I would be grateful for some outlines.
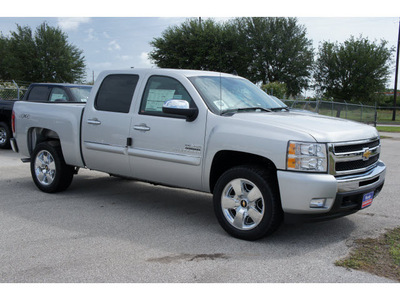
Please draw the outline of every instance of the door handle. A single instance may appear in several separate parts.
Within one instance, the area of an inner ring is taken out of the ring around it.
[[[140,124],[138,125],[134,125],[133,129],[135,130],[144,131],[150,131],[150,127],[149,127],[145,124]]]
[[[100,121],[96,118],[92,119],[88,119],[87,122],[88,124],[95,125],[100,125],[101,123],[101,121]]]

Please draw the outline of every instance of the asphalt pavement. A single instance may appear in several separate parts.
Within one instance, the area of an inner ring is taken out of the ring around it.
[[[335,266],[335,261],[347,255],[356,238],[377,237],[387,229],[400,226],[399,176],[400,172],[400,134],[381,134],[389,138],[383,138],[381,159],[387,164],[387,178],[383,190],[370,207],[350,216],[321,223],[283,225],[273,236],[254,242],[243,241],[228,236],[219,225],[214,215],[211,195],[184,190],[163,187],[112,177],[102,173],[86,170],[81,170],[67,191],[57,194],[47,194],[39,191],[32,182],[28,164],[21,163],[19,155],[9,150],[0,150],[0,282],[16,283],[91,282],[222,282],[303,283],[308,282],[343,283],[369,283],[392,282],[391,280],[366,273]]]

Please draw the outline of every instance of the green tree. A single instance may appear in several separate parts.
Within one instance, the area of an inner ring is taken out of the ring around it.
[[[2,35],[1,31],[0,34],[0,79],[10,78],[9,77],[9,64],[10,66],[9,60],[9,56],[7,55],[8,49],[8,39]]]
[[[162,67],[211,70],[231,73],[235,71],[240,75],[256,83],[260,82],[264,83],[277,81],[286,83],[289,93],[294,95],[300,93],[302,89],[308,87],[309,79],[311,73],[313,60],[313,51],[310,40],[305,37],[306,31],[304,27],[297,24],[297,19],[293,18],[237,18],[221,24],[209,19],[200,22],[196,19],[189,19],[179,26],[170,27],[150,43],[154,48],[149,57],[157,66]]]
[[[374,103],[377,96],[377,92],[381,92],[385,90],[385,86],[389,78],[390,73],[391,57],[394,48],[388,49],[387,42],[382,40],[379,44],[376,42],[370,42],[368,39],[361,36],[356,40],[353,36],[342,44],[337,43],[325,42],[320,46],[317,61],[315,67],[314,77],[316,84],[316,90],[321,94],[327,97],[337,100],[341,100],[366,103]]]
[[[189,19],[180,25],[167,28],[159,38],[155,38],[149,43],[155,48],[150,52],[149,57],[158,67],[167,68],[194,69],[228,72],[233,72],[236,68],[240,68],[239,63],[240,50],[237,43],[238,35],[234,33],[234,28],[228,24],[220,24],[211,19],[200,21],[196,19]]]
[[[270,82],[261,86],[262,90],[266,91],[269,95],[272,95],[280,99],[284,99],[287,97],[288,91],[285,83],[277,82]]]
[[[247,55],[248,73],[246,77],[255,82],[261,82],[264,84],[268,82],[285,82],[289,94],[294,95],[300,94],[301,90],[308,87],[313,65],[313,55],[312,41],[307,39],[305,26],[299,25],[296,18],[280,18],[270,17],[266,18],[256,17],[251,17],[247,18],[238,18],[234,20],[240,35],[245,37],[245,43]]]
[[[17,31],[11,32],[6,44],[5,51],[7,72],[0,73],[1,79],[11,79],[35,82],[80,82],[84,78],[85,70],[85,60],[83,55],[83,51],[68,42],[68,37],[60,28],[50,26],[45,22],[36,28],[33,34],[31,27],[17,25]]]

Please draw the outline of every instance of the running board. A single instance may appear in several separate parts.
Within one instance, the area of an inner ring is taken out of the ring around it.
[[[21,158],[21,161],[24,163],[30,163],[31,162],[31,158]]]

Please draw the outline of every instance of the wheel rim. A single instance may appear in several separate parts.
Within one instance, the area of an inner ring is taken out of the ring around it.
[[[37,180],[43,185],[50,185],[54,180],[56,173],[56,168],[54,159],[50,152],[49,152],[45,150],[41,150],[37,155],[35,161],[35,172]]]
[[[261,192],[257,186],[252,182],[246,179],[240,178],[230,181],[224,188],[221,198],[221,206],[225,219],[234,227],[241,230],[250,230],[256,227],[263,219],[265,208],[265,203]]]
[[[0,128],[0,144],[2,144],[6,143],[7,138],[7,134],[5,129],[4,128]]]

